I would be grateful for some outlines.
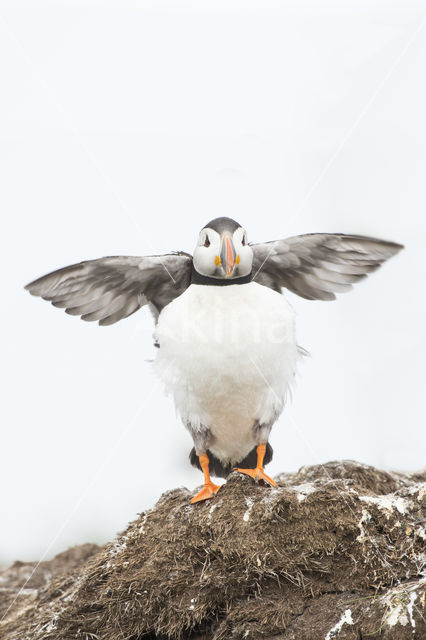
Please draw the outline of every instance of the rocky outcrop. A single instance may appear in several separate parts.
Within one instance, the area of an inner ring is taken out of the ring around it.
[[[276,489],[254,484],[252,480],[234,472],[212,501],[189,505],[190,492],[182,488],[165,493],[153,509],[140,515],[120,536],[100,550],[86,545],[70,551],[70,563],[59,562],[63,554],[52,561],[58,570],[38,567],[38,579],[25,577],[33,568],[16,563],[0,577],[0,606],[4,616],[0,626],[0,637],[5,640],[82,640],[209,639],[342,640],[370,638],[426,640],[426,575],[424,569],[426,554],[425,508],[426,504],[426,475],[386,473],[354,462],[336,462],[301,469],[298,473],[278,475]]]

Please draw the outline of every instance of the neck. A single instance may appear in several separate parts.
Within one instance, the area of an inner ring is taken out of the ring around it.
[[[201,274],[196,271],[192,264],[191,284],[198,284],[216,286],[223,286],[243,284],[249,283],[253,280],[253,276],[252,271],[248,274],[244,276],[233,278],[217,278],[206,276]]]

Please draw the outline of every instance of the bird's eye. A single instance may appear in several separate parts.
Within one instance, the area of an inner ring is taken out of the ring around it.
[[[208,237],[207,234],[204,242],[204,246],[206,247],[209,247],[211,243],[210,242]]]
[[[242,239],[242,245],[245,246],[246,244],[246,236],[244,235]]]

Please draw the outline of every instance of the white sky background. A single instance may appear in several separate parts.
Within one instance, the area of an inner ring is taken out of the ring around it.
[[[27,294],[22,286],[46,272],[85,259],[118,254],[138,255],[193,249],[200,228],[214,216],[229,215],[244,225],[251,241],[270,240],[301,233],[322,231],[366,234],[402,242],[407,249],[352,292],[332,303],[310,302],[289,295],[298,316],[298,341],[313,354],[301,367],[294,398],[271,433],[275,455],[268,474],[340,458],[351,458],[387,469],[415,470],[425,466],[425,307],[426,11],[423,2],[330,2],[320,10],[318,2],[15,2],[0,2],[0,181],[2,300],[2,374],[0,480],[2,489],[0,563],[50,556],[72,544],[110,539],[141,511],[153,505],[163,491],[184,485],[192,489],[203,479],[186,461],[192,442],[175,415],[173,405],[151,373],[153,320],[146,309],[109,328],[85,323]]]

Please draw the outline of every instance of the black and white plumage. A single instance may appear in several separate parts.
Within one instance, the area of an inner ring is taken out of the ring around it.
[[[64,308],[69,315],[79,315],[85,321],[98,321],[100,325],[110,325],[130,315],[148,303],[156,319],[164,307],[183,292],[190,285],[192,256],[183,252],[161,256],[134,257],[120,256],[108,257],[86,261],[60,269],[38,279],[27,285],[26,289],[32,294],[51,302],[54,306]]]
[[[346,291],[402,248],[399,244],[362,236],[339,234],[311,234],[259,244],[248,244],[246,231],[236,222],[228,218],[217,218],[202,228],[193,256],[183,252],[148,257],[108,257],[79,263],[53,272],[27,285],[29,292],[65,309],[67,313],[104,325],[112,324],[130,315],[146,304],[151,308],[156,322],[155,338],[159,346],[154,368],[173,397],[183,422],[193,437],[195,450],[191,460],[208,473],[208,464],[215,474],[225,476],[234,466],[254,459],[256,447],[266,445],[272,426],[282,411],[289,386],[293,379],[299,354],[295,336],[294,313],[280,290],[284,288],[310,300],[333,300],[336,293]],[[265,464],[271,456],[270,445],[261,455]]]
[[[253,264],[254,280],[279,292],[282,288],[286,288],[304,298],[311,300],[335,300],[335,294],[350,290],[354,284],[379,268],[381,264],[402,249],[402,245],[373,238],[355,235],[315,233],[302,235],[282,240],[253,245],[254,257]]]

